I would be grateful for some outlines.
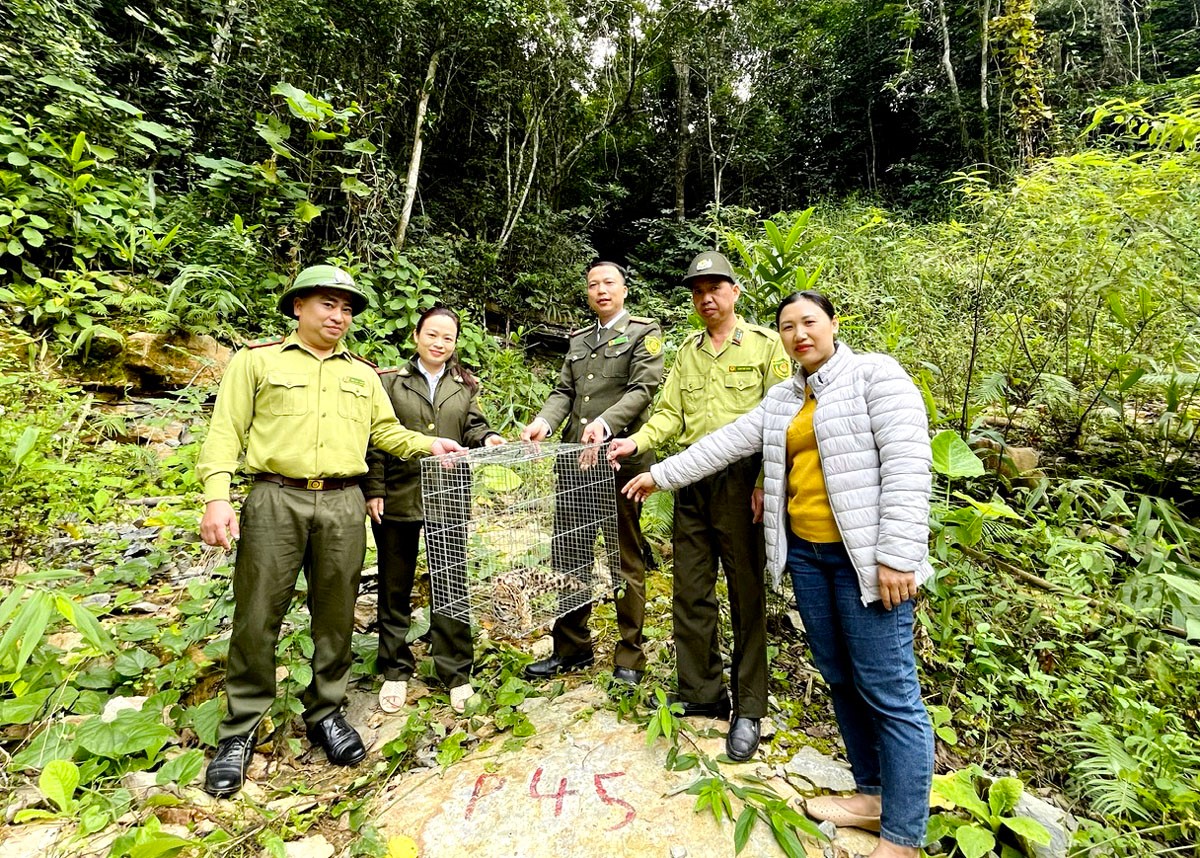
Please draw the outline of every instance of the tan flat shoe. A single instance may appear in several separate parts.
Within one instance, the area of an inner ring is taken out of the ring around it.
[[[880,816],[865,816],[854,813],[847,809],[837,797],[827,796],[820,796],[805,800],[805,811],[808,816],[818,820],[831,822],[838,827],[855,827],[866,831],[878,833],[880,829]]]
[[[381,710],[386,713],[393,714],[400,711],[406,703],[407,691],[407,680],[397,680],[395,681],[385,681],[380,689],[378,699]]]

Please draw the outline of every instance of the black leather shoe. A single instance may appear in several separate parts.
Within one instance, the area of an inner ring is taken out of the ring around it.
[[[335,712],[320,721],[308,730],[308,736],[311,743],[322,747],[325,751],[327,758],[331,763],[342,766],[352,766],[362,761],[366,754],[366,750],[358,733],[346,720],[342,712]]]
[[[594,662],[594,653],[588,653],[571,658],[565,658],[555,653],[549,658],[529,664],[525,669],[525,678],[532,680],[538,680],[550,678],[559,674],[576,671],[592,666]]]
[[[683,708],[682,717],[706,717],[727,720],[731,712],[731,705],[728,697],[724,693],[716,701],[704,703],[683,700],[676,694],[670,694],[667,699],[669,704],[678,704]]]
[[[204,790],[216,798],[226,798],[238,792],[243,786],[247,770],[253,755],[253,741],[251,736],[235,736],[224,739],[219,742],[216,754],[206,770]]]
[[[639,685],[644,675],[644,671],[638,669],[615,666],[612,673],[614,681],[630,685]]]
[[[726,742],[726,754],[731,760],[742,762],[749,760],[754,754],[758,747],[760,738],[760,719],[736,716],[732,719]]]

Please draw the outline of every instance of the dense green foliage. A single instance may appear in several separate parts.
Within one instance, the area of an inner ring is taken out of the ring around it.
[[[676,278],[692,253],[718,245],[736,261],[745,286],[741,311],[767,323],[781,294],[817,285],[840,307],[846,341],[895,355],[921,384],[937,436],[933,548],[940,572],[921,606],[919,656],[942,751],[959,770],[940,784],[963,800],[935,822],[964,854],[1010,830],[1014,781],[985,782],[971,764],[1067,795],[1082,823],[1075,848],[1101,843],[1125,856],[1192,847],[1199,835],[1200,533],[1195,523],[1200,472],[1200,78],[1200,32],[1193,4],[1087,0],[901,4],[859,0],[556,4],[451,0],[112,3],[107,0],[9,0],[0,24],[0,527],[0,737],[7,783],[35,784],[43,800],[16,820],[75,819],[80,836],[121,829],[111,854],[173,854],[183,848],[122,779],[149,770],[160,785],[193,783],[215,731],[228,569],[205,560],[196,543],[195,437],[157,452],[126,432],[128,420],[70,377],[100,378],[132,330],[213,334],[226,341],[283,331],[273,300],[297,267],[326,258],[350,269],[372,297],[353,334],[357,351],[387,364],[403,359],[416,314],[440,300],[466,312],[460,350],[484,378],[484,408],[509,432],[545,399],[555,362],[530,358],[585,315],[579,267],[596,253],[632,264],[634,309],[663,319],[671,351],[691,312]],[[680,752],[678,725],[664,708],[643,721],[675,742],[672,758],[704,773],[695,795],[715,814],[733,817],[727,790],[742,800],[735,838],[760,818],[791,848],[792,813],[761,792],[736,793],[714,763]],[[516,742],[528,737],[517,653],[491,647],[481,654],[482,714]],[[422,705],[388,749],[377,775],[399,769],[433,746],[440,765],[453,765],[474,741],[439,724],[437,702]],[[289,727],[307,676],[299,602],[277,653],[288,672],[271,719],[278,758],[296,754]],[[232,822],[207,836],[211,853],[273,851],[319,822],[317,811],[242,829]],[[802,695],[804,647],[785,638],[773,650],[781,719],[802,726],[812,714]],[[368,777],[331,810],[349,815],[359,854],[383,851],[367,817]],[[204,391],[185,388],[155,402],[156,421],[202,427]],[[660,543],[669,535],[669,497],[647,504],[647,532]],[[111,697],[148,697],[109,723],[95,717]],[[1038,470],[1015,467],[1013,447],[1040,450]],[[171,605],[164,617],[140,615],[148,593]],[[373,643],[356,639],[358,670],[369,672]]]

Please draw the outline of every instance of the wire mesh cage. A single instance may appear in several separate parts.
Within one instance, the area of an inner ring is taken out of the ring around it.
[[[619,564],[615,479],[606,459],[607,447],[543,442],[474,449],[456,458],[425,458],[421,467],[426,553],[434,612],[486,628],[493,635],[518,639],[587,603],[610,596]]]

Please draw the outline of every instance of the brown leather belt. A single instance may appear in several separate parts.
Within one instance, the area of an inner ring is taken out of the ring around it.
[[[255,480],[275,483],[287,487],[316,491],[338,490],[359,485],[362,480],[361,476],[342,478],[323,478],[305,479],[291,478],[271,473],[255,473]]]

